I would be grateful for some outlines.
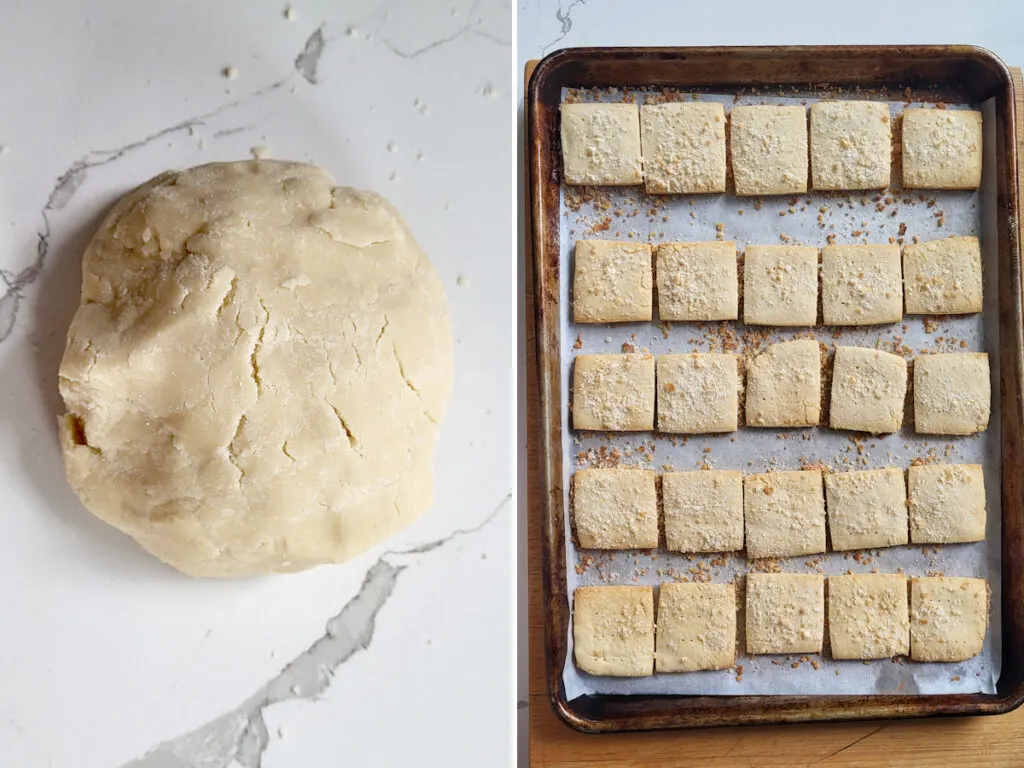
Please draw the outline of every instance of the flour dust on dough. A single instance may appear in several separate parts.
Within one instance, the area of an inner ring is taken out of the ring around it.
[[[256,161],[212,164],[160,175],[127,195],[112,210],[84,254],[82,301],[71,325],[58,380],[67,411],[59,420],[68,480],[87,508],[175,568],[192,575],[222,577],[297,570],[346,559],[406,526],[433,503],[432,455],[451,389],[452,345],[449,314],[441,280],[393,207],[378,195],[336,186],[328,173],[308,164]]]

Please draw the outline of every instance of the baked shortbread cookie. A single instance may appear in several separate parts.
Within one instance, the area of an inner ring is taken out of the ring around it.
[[[915,544],[973,542],[984,540],[986,531],[986,498],[982,466],[975,464],[940,464],[932,465],[911,466],[908,470],[910,541]]]
[[[795,194],[807,192],[808,170],[808,133],[806,109],[802,106],[757,105],[732,107],[730,118],[730,138],[733,174],[736,194],[740,196]]]
[[[651,194],[679,193],[684,194],[724,192],[726,171],[725,126],[725,114],[722,104],[711,102],[673,102],[664,104],[642,105],[640,114],[641,132],[647,192]]]
[[[698,321],[735,320],[738,315],[738,271],[735,242],[664,243],[657,246],[657,282],[660,319],[668,321]]]
[[[574,364],[572,418],[573,428],[580,430],[627,431],[644,431],[653,429],[655,402],[655,358],[647,353],[578,355]]]
[[[796,427],[817,426],[821,417],[821,346],[813,338],[771,344],[746,364],[746,385],[745,416],[747,426],[764,427]]]
[[[816,248],[805,246],[761,246],[751,245],[746,248],[744,262],[744,322],[749,325],[796,326],[814,326],[817,319],[818,275],[818,253]]]
[[[687,583],[663,583],[659,589],[657,623],[656,672],[681,672],[728,669],[736,662],[736,618],[737,612],[735,588],[733,584]]]
[[[839,346],[835,350],[830,406],[830,428],[860,431],[877,434],[895,432],[901,428],[907,387],[907,363],[902,357],[875,349]]]
[[[828,584],[830,648],[833,659],[880,659],[909,654],[910,635],[907,578],[900,574],[853,574],[829,576]]]
[[[821,284],[823,320],[826,325],[866,325],[898,322],[902,319],[903,303],[900,255],[899,245],[826,245],[822,250]]]
[[[579,470],[573,476],[573,515],[579,547],[586,549],[635,549],[654,548],[658,546],[658,503],[656,482],[657,474],[653,471],[634,468],[592,468]]]
[[[950,189],[976,189],[980,186],[982,171],[982,114],[978,111],[939,109],[906,109],[902,119],[902,143],[903,187],[910,188]]]
[[[702,553],[734,551],[742,550],[744,542],[743,502],[742,475],[738,471],[700,470],[685,472],[667,472],[662,477],[662,489],[666,546],[671,551]]]
[[[639,118],[639,111],[636,104],[574,103],[561,105],[561,134],[564,180],[568,185],[637,185],[643,181]]]
[[[719,433],[736,431],[738,426],[738,402],[739,380],[738,363],[735,355],[714,353],[693,353],[681,355],[659,355],[657,362],[657,417],[658,431],[665,433]]]
[[[915,428],[918,433],[964,435],[985,431],[988,425],[991,403],[991,387],[988,355],[984,353],[943,353],[917,356],[914,361],[914,406]]]
[[[748,573],[746,577],[746,646],[748,654],[819,653],[822,649],[824,629],[824,577],[818,574],[774,573]]]
[[[574,655],[577,666],[585,672],[596,675],[633,677],[648,676],[653,673],[655,644],[653,588],[646,586],[590,586],[576,588],[574,595],[573,626]]]
[[[989,597],[987,581],[978,578],[942,577],[925,577],[911,579],[911,658],[917,661],[948,662],[962,661],[976,656],[982,650],[988,622]]]
[[[751,558],[782,557],[821,553],[826,551],[826,514],[821,470],[803,470],[746,475],[744,479],[744,511],[747,555]]]
[[[907,314],[963,314],[981,312],[983,304],[983,286],[981,252],[978,239],[974,237],[953,237],[934,241],[905,245],[903,249],[903,262],[905,305]]]
[[[879,469],[825,474],[827,516],[832,549],[839,551],[877,548],[908,544],[908,519],[906,486],[902,469],[894,467]]]
[[[831,100],[814,103],[810,109],[810,149],[812,184],[815,190],[856,190],[879,189],[889,186],[891,169],[891,121],[888,104],[881,102]]]
[[[652,321],[653,283],[652,247],[648,244],[597,240],[583,240],[576,243],[573,294],[574,321],[578,323],[600,323]]]

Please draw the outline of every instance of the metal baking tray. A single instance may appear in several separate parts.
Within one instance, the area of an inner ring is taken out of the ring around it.
[[[602,48],[562,50],[545,58],[534,71],[528,90],[528,140],[535,289],[543,487],[543,565],[547,680],[553,707],[569,725],[587,732],[791,722],[1003,713],[1024,702],[1024,452],[1022,304],[1018,219],[1018,191],[1014,89],[1009,70],[992,53],[970,46],[832,46],[826,47]],[[984,255],[998,276],[998,398],[1001,421],[1002,592],[1000,609],[1002,630],[1002,670],[995,694],[767,696],[629,695],[588,694],[568,701],[562,677],[566,656],[571,601],[567,595],[562,420],[566,404],[562,402],[561,315],[569,309],[560,303],[560,151],[558,110],[564,88],[641,88],[647,86],[711,93],[741,92],[752,88],[785,90],[788,94],[819,93],[825,89],[889,89],[915,101],[962,101],[995,103],[997,244]]]

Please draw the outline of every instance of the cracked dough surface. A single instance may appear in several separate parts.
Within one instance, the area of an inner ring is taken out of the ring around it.
[[[448,309],[440,279],[392,206],[375,194],[335,186],[330,174],[312,165],[271,161],[218,163],[160,175],[125,196],[110,213],[84,254],[82,300],[70,328],[60,372],[60,389],[67,411],[60,423],[68,481],[91,512],[135,538],[148,552],[190,575],[223,577],[296,570],[347,559],[409,524],[433,502],[432,455],[452,384],[452,341]]]

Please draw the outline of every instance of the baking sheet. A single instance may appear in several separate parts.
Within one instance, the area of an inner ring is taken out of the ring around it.
[[[656,355],[700,351],[730,351],[743,356],[776,341],[812,337],[826,343],[882,348],[911,358],[926,351],[989,352],[994,397],[989,430],[971,437],[917,435],[907,428],[893,435],[874,437],[822,428],[781,430],[745,428],[726,435],[663,436],[651,433],[581,434],[570,429],[568,410],[562,414],[563,476],[568,595],[578,586],[609,584],[655,585],[674,580],[736,581],[740,610],[737,666],[730,670],[657,675],[635,679],[592,676],[574,666],[571,619],[563,678],[568,701],[585,694],[805,695],[995,693],[1001,659],[1000,594],[1000,440],[996,246],[995,104],[974,105],[984,111],[984,181],[980,192],[810,193],[791,197],[737,198],[731,193],[705,196],[647,196],[641,188],[561,188],[560,231],[562,403],[569,403],[573,356],[647,349]],[[569,491],[572,472],[590,466],[630,465],[665,471],[709,468],[742,470],[745,474],[820,465],[839,470],[906,466],[918,462],[982,463],[989,511],[985,542],[937,546],[910,546],[749,562],[742,554],[688,555],[665,551],[602,552],[577,550],[572,539]],[[985,300],[983,314],[940,318],[907,316],[902,323],[856,329],[827,327],[782,329],[745,326],[740,323],[638,323],[603,325],[574,324],[570,317],[574,243],[582,238],[651,242],[734,240],[740,253],[749,244],[825,245],[831,233],[836,243],[887,243],[890,237],[926,241],[956,235],[980,237],[984,270]],[[981,654],[962,663],[915,663],[908,660],[837,661],[824,654],[749,657],[743,652],[743,575],[752,569],[832,574],[873,572],[919,576],[944,574],[987,578],[991,589],[990,624]],[[733,104],[809,104],[820,99],[802,94],[690,94],[659,90],[563,90],[562,100],[637,101],[691,98]],[[828,96],[888,101],[894,118],[909,106],[936,106],[891,99],[886,93],[859,93]]]

